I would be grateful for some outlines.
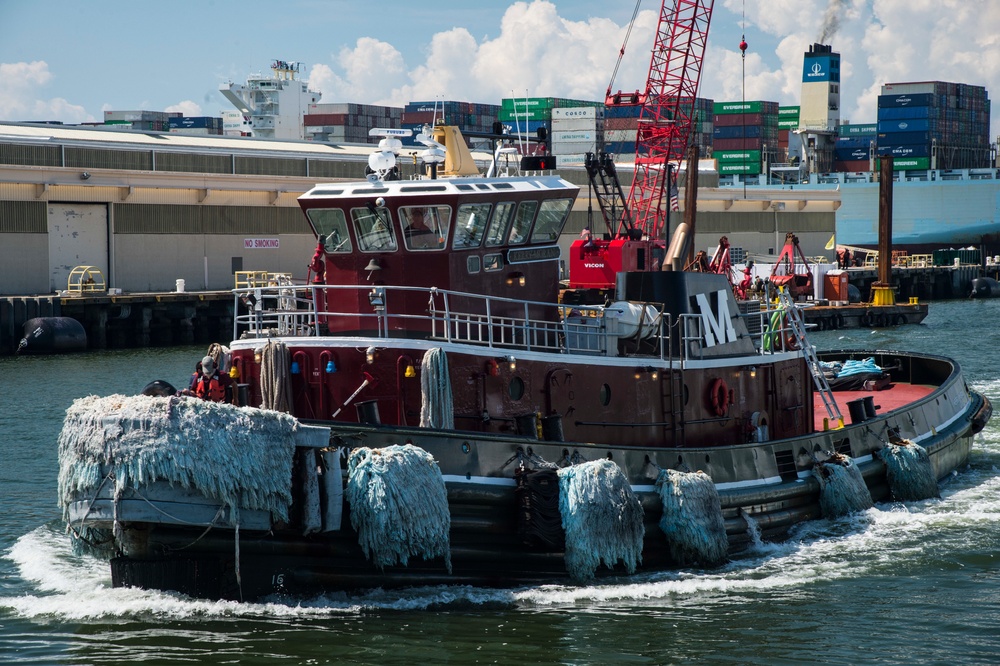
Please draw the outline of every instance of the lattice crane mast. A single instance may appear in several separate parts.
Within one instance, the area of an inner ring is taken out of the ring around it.
[[[603,153],[587,155],[588,178],[597,197],[608,233],[602,240],[589,231],[571,246],[569,288],[606,290],[614,287],[617,272],[655,269],[664,254],[669,212],[664,199],[672,184],[667,176],[684,158],[695,118],[696,102],[714,0],[663,0],[645,88],[632,93],[610,92],[625,51],[623,44],[606,96],[606,107],[639,106],[634,178],[626,199],[610,156]],[[628,30],[629,34],[638,12],[638,3]]]

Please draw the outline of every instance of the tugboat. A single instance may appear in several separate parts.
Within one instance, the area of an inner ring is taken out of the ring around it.
[[[773,310],[752,310],[736,298],[726,275],[661,269],[647,256],[635,270],[617,274],[613,299],[597,306],[560,303],[559,239],[579,189],[556,175],[449,176],[474,162],[454,128],[436,127],[424,138],[431,167],[417,178],[399,180],[392,137],[383,141],[365,181],[318,184],[299,201],[319,245],[306,284],[276,284],[237,289],[234,340],[216,350],[218,366],[236,378],[238,407],[184,396],[114,396],[81,398],[68,410],[60,441],[60,498],[74,543],[109,556],[113,585],[170,590],[207,598],[255,599],[274,594],[445,584],[496,586],[569,583],[689,566],[717,566],[758,539],[777,540],[802,521],[869,508],[875,500],[934,497],[938,481],[967,463],[973,437],[992,415],[989,400],[968,387],[956,362],[942,357],[890,351],[816,353],[807,340],[801,313],[787,294]],[[834,369],[859,360],[882,380],[836,393],[828,385]]]

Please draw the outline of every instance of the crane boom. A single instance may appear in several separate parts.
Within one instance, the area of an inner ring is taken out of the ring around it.
[[[667,163],[679,166],[684,157],[691,132],[714,0],[663,0],[646,86],[641,99],[642,106],[636,144],[635,173],[628,198],[635,226],[651,237],[660,237],[664,232],[664,210],[663,201],[666,185]]]

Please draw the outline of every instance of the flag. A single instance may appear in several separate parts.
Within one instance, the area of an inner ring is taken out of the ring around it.
[[[670,209],[673,211],[679,211],[679,192],[677,187],[673,186],[670,191]]]
[[[825,249],[828,250],[833,250],[835,247],[835,235],[836,234],[832,235],[828,243],[826,244]]]

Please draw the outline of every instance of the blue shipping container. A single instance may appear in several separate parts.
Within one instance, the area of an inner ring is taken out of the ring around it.
[[[904,107],[896,107],[880,108],[878,111],[878,121],[887,120],[918,119],[934,118],[939,117],[940,110],[935,108],[924,106],[908,106]]]
[[[937,96],[931,93],[923,93],[919,94],[910,94],[880,95],[878,98],[878,108],[902,107],[913,106],[936,106]]]
[[[838,138],[835,144],[835,149],[839,149],[868,148],[869,144],[874,140],[874,133],[872,136],[844,137]]]
[[[893,145],[879,146],[877,151],[878,155],[890,155],[894,157],[905,157],[909,158],[926,157],[930,157],[930,147],[925,144],[917,144],[915,145]]]
[[[834,148],[834,159],[838,161],[848,161],[865,160],[869,159],[869,152],[868,148]]]
[[[877,143],[882,146],[893,145],[906,145],[929,144],[931,139],[931,132],[892,132],[890,133],[879,133]]]
[[[901,132],[921,132],[936,129],[937,122],[933,123],[930,119],[918,119],[890,120],[878,122],[878,129],[880,133]]]
[[[732,126],[722,126],[714,125],[713,137],[719,139],[750,138],[760,138],[764,129],[760,126],[756,125],[750,125],[744,126],[740,125]]]
[[[607,106],[605,110],[605,118],[636,118],[640,117],[642,108],[641,106],[636,105],[634,106]]]
[[[538,129],[543,127],[547,129],[549,128],[550,121],[544,120],[529,120],[519,122],[509,121],[505,121],[502,123],[504,127],[512,133],[520,132],[523,133],[535,133]]]

